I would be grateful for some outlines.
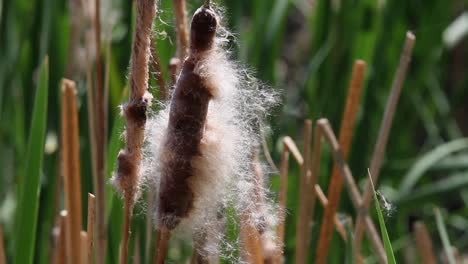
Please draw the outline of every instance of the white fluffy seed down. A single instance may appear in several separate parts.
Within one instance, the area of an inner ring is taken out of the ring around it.
[[[200,149],[201,154],[193,159],[194,176],[189,178],[190,186],[194,194],[194,206],[188,217],[184,219],[178,227],[193,233],[204,232],[213,237],[217,243],[223,243],[219,228],[219,214],[224,208],[233,207],[240,213],[248,213],[250,224],[256,225],[260,220],[273,226],[277,219],[276,206],[265,196],[262,212],[256,212],[257,205],[256,200],[252,198],[256,183],[252,163],[252,153],[260,144],[262,129],[266,127],[263,123],[271,110],[278,102],[278,94],[271,89],[259,83],[244,66],[230,60],[229,55],[224,46],[228,41],[228,34],[222,29],[217,30],[224,33],[216,38],[216,48],[205,56],[195,67],[195,72],[202,77],[208,87],[213,89],[213,97],[209,104],[208,113]],[[162,154],[162,144],[167,130],[170,105],[160,103],[162,108],[159,112],[150,114],[146,127],[144,156],[141,168],[141,173],[146,182],[147,187],[157,192],[160,180],[160,158]],[[209,244],[204,251],[218,255],[217,247]],[[156,224],[161,220],[155,214]]]

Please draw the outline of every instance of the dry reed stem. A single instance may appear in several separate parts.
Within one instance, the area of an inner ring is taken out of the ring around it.
[[[327,119],[321,119],[317,121],[317,125],[322,129],[322,132],[330,146],[335,164],[340,168],[341,174],[344,178],[345,183],[352,203],[355,209],[359,209],[362,202],[362,198],[356,183],[349,167],[346,161],[344,160],[339,143]],[[379,236],[377,231],[372,221],[369,216],[366,216],[363,224],[370,240],[372,246],[373,246],[377,256],[380,263],[386,263],[386,254]],[[355,251],[355,255],[359,260],[360,253],[359,251]]]
[[[313,144],[313,148],[310,174],[309,181],[306,186],[307,193],[305,202],[307,203],[307,212],[305,221],[307,229],[303,231],[306,233],[305,240],[305,248],[309,248],[310,244],[310,240],[312,229],[314,208],[315,208],[316,194],[314,187],[318,179],[319,174],[320,170],[321,152],[322,148],[322,136],[321,129],[316,125],[314,129]]]
[[[59,232],[56,243],[57,244],[55,253],[54,258],[54,263],[57,264],[64,264],[66,263],[67,255],[66,257],[67,245],[66,231],[67,227],[67,211],[63,209],[60,213],[59,221],[58,226],[59,224]]]
[[[133,209],[133,205],[131,202],[127,202],[127,200],[125,200],[124,205],[124,211],[123,218],[124,216],[123,229],[123,236],[121,241],[119,263],[123,264],[127,263],[128,255],[128,247],[130,236],[130,225],[132,212],[130,211]]]
[[[295,263],[298,264],[306,263],[307,259],[307,236],[306,238],[308,228],[306,220],[307,216],[308,205],[307,198],[307,188],[310,176],[310,152],[311,140],[312,124],[311,120],[305,120],[304,124],[303,135],[303,153],[302,151],[304,161],[301,167],[300,180],[300,184],[298,208],[298,215],[296,227],[296,240]]]
[[[164,264],[164,261],[166,257],[170,238],[171,234],[171,231],[165,228],[163,228],[157,230],[156,244],[156,250],[154,256],[155,261],[153,262],[156,264]]]
[[[419,221],[414,223],[413,228],[414,226],[414,234],[417,248],[420,254],[421,259],[422,263],[429,264],[435,264],[437,263],[436,258],[434,254],[434,251],[430,236],[425,225],[422,221]]]
[[[123,106],[123,114],[125,118],[126,131],[125,136],[125,148],[119,152],[117,174],[114,179],[116,187],[120,190],[124,197],[124,220],[120,263],[126,263],[128,254],[128,243],[130,235],[130,225],[132,212],[139,185],[139,168],[142,155],[141,150],[143,143],[146,120],[146,111],[151,102],[151,96],[147,94],[148,86],[149,68],[148,64],[150,57],[151,31],[152,23],[156,13],[156,9],[155,0],[142,0],[136,2],[136,27],[131,57],[130,78],[130,89],[129,102]]]
[[[175,20],[176,38],[177,40],[176,44],[177,52],[177,56],[182,63],[188,55],[189,47],[189,42],[188,25],[186,11],[186,0],[173,0],[173,4]]]
[[[61,121],[62,129],[61,133],[62,139],[62,163],[64,175],[65,194],[66,206],[69,215],[68,219],[67,228],[68,249],[70,253],[71,263],[81,263],[81,254],[80,250],[81,240],[80,235],[82,223],[81,191],[80,168],[79,152],[78,117],[77,107],[76,88],[74,82],[66,79],[62,79],[62,99]]]
[[[145,232],[146,236],[145,241],[145,261],[148,261],[151,257],[151,246],[152,242],[153,224],[152,219],[153,211],[155,200],[155,195],[152,191],[148,191],[147,195],[147,199],[148,203],[146,215],[146,223]]]
[[[289,156],[289,152],[285,142],[285,138],[283,138],[281,158],[279,170],[280,178],[280,188],[278,198],[279,204],[279,208],[281,212],[285,212],[286,208],[287,198],[288,178]],[[284,239],[285,229],[285,217],[280,219],[277,228],[277,238],[279,242],[278,251],[276,257],[276,263],[282,263],[282,256]]]
[[[87,249],[88,243],[88,237],[87,232],[82,230],[80,233],[80,242],[81,250],[80,250],[82,262],[83,264],[87,264],[92,263],[88,261],[88,247]]]
[[[3,233],[1,223],[0,225],[0,264],[6,264],[6,258],[4,245],[3,238]]]
[[[170,79],[170,84],[168,94],[168,96],[170,96],[174,88],[175,83],[176,85],[178,74],[178,70],[180,66],[181,62],[179,59],[174,57],[175,58],[171,58],[169,62],[168,68]]]
[[[411,58],[412,51],[415,41],[415,36],[410,32],[406,32],[406,38],[398,67],[393,81],[391,90],[380,127],[378,136],[370,164],[370,173],[374,184],[377,184],[382,163],[394,116],[407,71]],[[355,236],[355,249],[359,252],[361,247],[361,243],[363,236],[363,222],[365,217],[368,213],[368,210],[371,203],[373,190],[370,181],[366,180],[363,196],[363,202],[360,206],[359,214],[356,221]]]
[[[139,264],[141,263],[140,250],[141,249],[140,244],[139,234],[138,232],[136,236],[135,236],[133,258],[133,264]]]
[[[86,52],[87,67],[86,71],[87,87],[87,103],[89,132],[91,156],[93,183],[98,201],[97,203],[97,207],[104,211],[104,207],[98,207],[104,205],[104,197],[103,193],[100,193],[101,189],[98,184],[103,184],[99,178],[97,167],[97,153],[96,114],[94,107],[95,107],[95,98],[93,86],[92,69],[92,63],[90,53],[91,48],[92,32],[88,32],[85,36],[86,47],[87,53]],[[95,213],[96,223],[95,233],[93,233],[93,241],[96,234],[97,234],[96,259],[100,259],[95,262],[100,264],[101,255],[100,250],[103,250],[102,246],[105,246],[105,232],[103,235],[101,229],[105,226],[104,217],[104,212],[99,212]],[[104,238],[104,242],[100,241]]]
[[[95,226],[96,205],[95,196],[92,194],[88,193],[88,202],[87,223],[87,233],[88,237],[87,242],[88,242],[86,246],[87,250],[87,255],[88,263],[93,263],[94,238]]]
[[[351,144],[355,121],[356,114],[358,110],[362,87],[364,80],[366,65],[364,61],[356,60],[354,64],[345,107],[341,123],[339,138],[339,143],[342,148],[344,159],[347,159]],[[315,263],[320,264],[326,264],[330,243],[332,235],[333,225],[330,224],[335,217],[336,212],[339,205],[341,191],[343,183],[343,179],[337,166],[333,166],[332,172],[328,189],[328,197],[329,205],[325,209],[321,223],[320,234],[316,251]]]
[[[272,158],[265,135],[265,133],[262,133],[261,139],[262,141],[262,146],[264,155],[267,162],[271,169],[276,172],[278,171],[278,168]]]
[[[298,148],[294,141],[288,136],[286,136],[285,138],[284,136],[283,142],[286,146],[289,152],[291,153],[298,164],[300,166],[302,166],[304,162],[302,155],[298,149]]]
[[[105,133],[106,129],[105,110],[103,90],[102,70],[101,49],[101,34],[100,11],[100,0],[95,0],[95,10],[93,22],[95,37],[95,46],[96,52],[95,71],[96,73],[94,110],[95,118],[94,128],[96,143],[96,174],[94,180],[94,185],[97,202],[96,205],[96,230],[97,234],[96,241],[96,262],[99,264],[103,264],[105,260],[106,248],[106,239],[105,206],[105,177],[104,173],[105,151]]]
[[[244,261],[250,264],[264,264],[264,259],[262,250],[261,241],[260,235],[256,227],[249,223],[248,215],[241,215],[240,228],[240,236],[242,243],[242,247],[243,249],[241,253]]]
[[[158,85],[159,89],[159,99],[163,101],[168,100],[169,98],[169,94],[165,79],[162,72],[161,64],[159,56],[156,45],[155,37],[153,34],[151,37],[151,65],[153,73],[153,77],[156,81]]]
[[[326,208],[328,205],[329,207],[329,202],[323,191],[319,185],[317,184],[315,184],[315,192],[319,201],[324,208]],[[333,220],[334,225],[338,233],[345,242],[347,240],[346,236],[346,232],[344,227],[338,218],[338,217],[336,214]]]

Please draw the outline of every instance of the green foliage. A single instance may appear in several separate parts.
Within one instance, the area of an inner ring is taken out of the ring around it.
[[[47,114],[49,69],[48,58],[46,57],[41,65],[39,69],[39,76],[35,99],[27,152],[25,166],[25,175],[19,180],[18,189],[19,196],[18,200],[16,222],[15,263],[31,263],[34,258],[34,247],[36,243],[36,230],[38,215],[39,201],[40,183],[42,168]]]

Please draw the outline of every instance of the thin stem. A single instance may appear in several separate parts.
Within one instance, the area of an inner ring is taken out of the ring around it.
[[[106,240],[105,207],[105,181],[104,168],[105,146],[105,135],[106,127],[104,98],[101,53],[101,34],[100,11],[100,0],[95,0],[95,14],[93,23],[95,36],[96,59],[95,63],[96,79],[95,85],[96,99],[95,103],[96,119],[95,127],[96,149],[96,170],[97,174],[95,178],[94,184],[97,201],[96,220],[97,218],[97,244],[96,248],[97,264],[103,264],[105,260]]]
[[[155,259],[154,263],[157,264],[164,264],[164,261],[166,257],[169,242],[171,233],[169,232],[171,231],[165,228],[162,228],[157,231],[157,236],[156,240],[157,242],[155,255]]]
[[[6,258],[4,245],[3,238],[3,233],[1,223],[0,225],[0,264],[6,264]]]
[[[66,237],[67,215],[67,211],[63,209],[60,213],[59,221],[58,225],[59,231],[56,242],[56,249],[55,253],[54,258],[56,264],[65,264],[67,259],[66,257],[67,255],[67,242]]]
[[[87,249],[88,256],[87,254],[88,263],[93,263],[94,238],[95,226],[96,204],[95,196],[92,194],[88,193],[88,199],[87,226],[87,232],[88,236],[87,245]]]
[[[370,164],[370,172],[372,176],[372,181],[377,184],[381,167],[393,120],[393,119],[406,75],[407,70],[410,62],[412,51],[415,41],[415,37],[411,32],[407,32],[406,38],[398,67],[394,79],[389,97],[387,103],[382,121],[380,126],[379,133]],[[372,199],[372,187],[368,179],[365,185],[363,197],[363,202],[356,221],[355,238],[355,250],[360,251],[363,234],[363,227],[362,223],[368,211]]]
[[[256,264],[263,264],[264,260],[260,236],[257,230],[250,222],[247,218],[249,217],[245,214],[241,216],[242,220],[240,222],[240,236],[242,244],[242,252],[241,252],[243,260],[247,263]]]
[[[273,160],[272,156],[271,156],[267,141],[266,140],[265,133],[262,133],[261,140],[262,138],[262,145],[263,151],[265,158],[268,163],[268,164],[274,171],[278,171],[278,169],[276,165]]]
[[[423,221],[416,221],[413,226],[416,245],[423,263],[430,264],[435,264],[437,263],[436,258],[434,255],[434,251],[430,236],[425,225]]]
[[[133,202],[134,201],[125,199],[124,206],[124,214],[123,231],[123,236],[121,241],[120,258],[120,264],[125,264],[127,263],[128,255],[128,247],[130,236],[130,225],[133,206]]]
[[[159,99],[162,100],[167,100],[169,99],[169,95],[167,85],[164,77],[162,71],[161,64],[158,52],[157,53],[156,41],[154,35],[152,35],[151,38],[151,58],[152,56],[151,65],[153,73],[153,77],[156,81],[158,85],[159,91]]]
[[[287,197],[288,179],[289,157],[289,152],[285,142],[284,137],[283,140],[281,158],[279,171],[280,175],[280,187],[278,200],[279,202],[279,207],[281,212],[285,212],[286,210]],[[280,219],[280,221],[277,227],[277,238],[279,242],[278,251],[276,257],[276,263],[282,263],[282,256],[284,239],[285,229],[285,217]]]
[[[320,166],[322,145],[322,133],[320,128],[316,125],[314,129],[313,143],[313,147],[311,159],[311,165],[309,181],[306,186],[307,194],[306,200],[307,212],[305,222],[306,222],[305,239],[305,245],[308,249],[310,245],[311,230],[314,213],[315,204],[316,198],[314,187],[317,183],[320,170]]]
[[[283,141],[289,152],[291,153],[298,164],[300,166],[302,166],[304,162],[302,155],[298,149],[298,148],[294,141],[288,136],[284,137]]]
[[[319,185],[315,183],[314,189],[318,199],[322,206],[325,208],[329,206],[329,202],[323,191]],[[338,233],[345,242],[347,240],[346,236],[346,232],[344,227],[339,219],[337,215],[336,214],[333,220],[333,223]],[[322,228],[326,225],[330,225],[331,222],[327,222],[322,224]]]
[[[177,56],[182,63],[188,55],[189,43],[188,25],[186,11],[186,0],[173,0],[173,4],[175,20],[176,25],[177,51]]]
[[[312,124],[311,120],[305,120],[304,124],[303,135],[304,139],[303,146],[303,163],[301,167],[300,182],[299,196],[299,200],[298,205],[299,205],[297,222],[296,227],[296,244],[295,263],[300,264],[306,263],[307,253],[306,244],[307,224],[306,220],[308,207],[306,194],[309,190],[306,189],[309,181],[310,163],[310,152],[311,140]]]
[[[210,8],[210,0],[205,0],[204,5],[205,8]]]
[[[346,161],[344,160],[339,143],[327,119],[321,119],[317,121],[317,125],[322,129],[322,133],[329,144],[330,145],[335,165],[336,164],[340,168],[341,174],[344,178],[345,183],[352,203],[355,209],[359,209],[362,203],[362,198],[356,183],[349,167]],[[363,228],[368,232],[368,236],[372,245],[377,253],[378,258],[380,263],[386,263],[386,255],[381,241],[377,231],[372,221],[368,215],[364,219]],[[355,256],[359,259],[360,252],[356,250]]]
[[[80,230],[80,245],[81,251],[80,249],[81,259],[84,261],[81,263],[85,264],[89,264],[92,263],[88,261],[88,246],[88,236],[87,232],[82,230],[81,232]]]
[[[80,250],[81,242],[80,234],[82,223],[81,198],[81,187],[80,170],[79,149],[78,120],[77,103],[75,83],[66,79],[62,79],[62,100],[61,121],[62,129],[61,133],[62,137],[62,162],[64,178],[66,202],[66,207],[69,214],[67,226],[67,236],[70,255],[72,263],[82,263]]]
[[[350,85],[345,107],[341,123],[339,141],[345,159],[347,159],[351,144],[355,121],[355,116],[358,111],[361,92],[364,80],[366,66],[365,61],[357,60],[354,65],[351,77]],[[323,223],[320,229],[320,233],[318,245],[316,251],[315,263],[322,264],[326,264],[332,233],[333,227],[330,223],[335,217],[339,203],[343,179],[340,174],[340,170],[337,166],[333,166],[332,172],[328,189],[328,198],[329,204],[325,209],[321,223]]]

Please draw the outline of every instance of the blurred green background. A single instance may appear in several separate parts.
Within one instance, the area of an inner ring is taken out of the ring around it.
[[[337,134],[346,97],[350,73],[355,59],[364,59],[368,65],[349,161],[350,166],[360,184],[365,178],[385,104],[400,55],[406,31],[410,30],[417,36],[413,57],[395,117],[378,188],[396,208],[386,216],[387,226],[398,262],[414,263],[418,260],[410,227],[415,220],[422,220],[427,224],[438,254],[443,249],[435,225],[433,205],[441,207],[452,244],[462,253],[468,249],[468,106],[468,18],[456,29],[452,23],[467,12],[468,0],[396,0],[392,1],[380,0],[255,0],[213,1],[221,6],[225,6],[225,25],[235,33],[236,40],[229,47],[235,57],[253,69],[261,80],[275,89],[282,89],[283,104],[273,115],[268,141],[274,160],[279,161],[280,139],[287,134],[302,146],[302,125],[304,119],[328,118]],[[27,161],[41,157],[32,155],[30,136],[41,132],[31,123],[39,78],[39,67],[47,55],[49,68],[48,101],[36,100],[47,105],[44,155],[40,175],[34,263],[49,263],[52,228],[58,211],[64,205],[59,192],[60,79],[66,76],[78,82],[83,205],[87,205],[86,193],[93,192],[86,99],[86,54],[84,45],[74,57],[69,56],[71,15],[69,11],[70,1],[48,0],[0,0],[0,222],[3,227],[7,259],[14,260],[15,215],[37,201],[19,202],[20,190],[30,176]],[[119,135],[122,130],[122,120],[118,115],[118,105],[125,100],[122,95],[127,82],[134,18],[133,1],[101,0],[103,58],[109,92],[107,177],[111,174],[119,144]],[[167,81],[167,66],[175,51],[174,25],[171,0],[160,0],[154,27],[162,67]],[[289,178],[285,252],[287,264],[293,261],[299,171],[292,161]],[[109,187],[107,197],[109,233],[108,263],[116,263],[121,232],[122,204]],[[345,244],[334,234],[329,263],[343,263]],[[326,147],[318,183],[326,190],[331,169],[331,159]],[[144,245],[145,213],[136,213],[133,231]],[[168,252],[174,263],[180,263],[190,255],[190,248],[185,246],[180,249]],[[356,215],[346,193],[338,210],[345,214]],[[313,259],[320,223],[313,227],[310,255]],[[92,30],[90,18],[78,16],[83,32]],[[187,4],[189,17],[202,1],[188,0]],[[279,183],[278,175],[272,173],[269,183],[275,194]],[[371,248],[366,243],[363,252],[370,264],[373,260]],[[409,176],[416,181],[403,192],[402,182]],[[155,81],[151,80],[153,94],[157,97],[158,89]],[[321,207],[317,206],[315,221],[321,220]],[[141,247],[141,256],[145,255],[146,247]]]

